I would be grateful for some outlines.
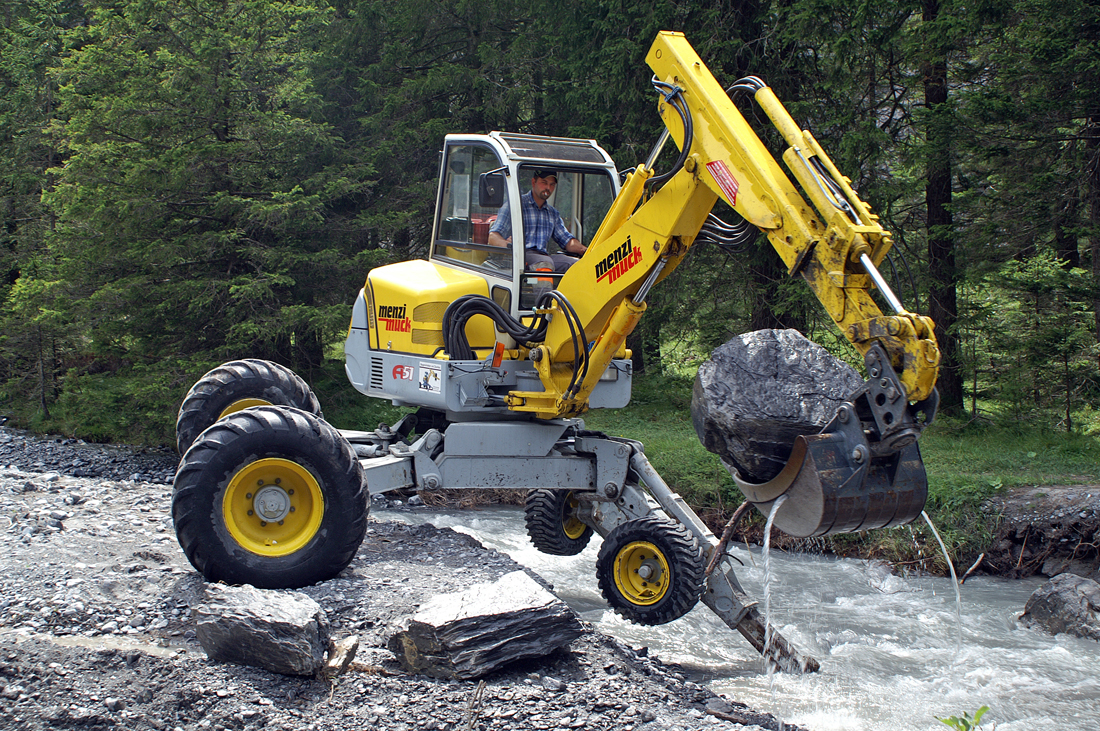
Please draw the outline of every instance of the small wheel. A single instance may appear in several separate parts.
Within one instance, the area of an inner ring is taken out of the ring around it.
[[[261,406],[232,414],[204,431],[183,457],[175,478],[172,511],[177,537],[191,564],[209,581],[251,585],[261,588],[296,588],[334,577],[351,562],[365,534],[368,511],[363,472],[350,444],[335,428],[313,415],[285,406]]]
[[[536,489],[528,492],[525,503],[525,520],[528,534],[534,546],[540,551],[552,555],[569,556],[578,554],[586,547],[594,531],[577,517],[579,502],[573,490]]]
[[[227,362],[206,373],[189,391],[180,407],[176,426],[178,451],[182,456],[202,431],[219,420],[248,407],[264,405],[281,405],[294,407],[323,418],[319,402],[307,384],[290,369],[269,361],[252,359]]]
[[[698,601],[704,589],[704,553],[697,538],[681,525],[658,516],[650,515],[624,523],[611,531],[605,538],[597,559],[597,579],[602,594],[616,612],[631,622],[646,625],[659,625],[675,620],[690,611]]]

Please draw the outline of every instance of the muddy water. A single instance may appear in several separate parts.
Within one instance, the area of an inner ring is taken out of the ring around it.
[[[431,523],[465,532],[538,572],[554,584],[559,595],[598,629],[635,646],[647,646],[662,659],[683,664],[715,691],[816,731],[923,731],[948,728],[934,719],[990,707],[982,726],[1000,731],[1034,731],[1100,728],[1100,643],[1064,636],[1053,637],[1017,625],[1016,619],[1039,580],[1010,581],[977,577],[962,586],[962,628],[956,615],[955,593],[950,579],[892,576],[881,567],[857,561],[774,553],[771,558],[770,609],[774,624],[792,643],[821,660],[822,672],[811,676],[767,675],[756,652],[701,604],[685,617],[662,627],[640,627],[625,622],[608,610],[596,586],[594,567],[598,538],[579,556],[562,558],[538,553],[525,538],[522,511],[511,508],[494,508],[477,511],[435,512],[375,511],[379,518]],[[746,565],[737,573],[746,591],[760,599],[764,577],[762,556],[741,546],[733,552]]]

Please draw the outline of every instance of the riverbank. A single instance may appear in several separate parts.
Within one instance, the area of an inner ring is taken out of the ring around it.
[[[1100,484],[1085,476],[1074,476],[1066,484],[1024,485],[1001,485],[989,495],[973,503],[964,526],[941,527],[960,576],[976,563],[975,573],[1012,578],[1040,575],[1049,577],[1067,571],[1100,581]],[[157,448],[91,444],[71,438],[38,435],[0,426],[0,464],[38,472],[54,471],[75,477],[171,484],[179,459],[171,448]],[[774,545],[781,550],[828,552],[842,557],[883,560],[893,563],[897,568],[947,576],[947,567],[932,536],[920,522],[910,531],[875,531],[866,535],[829,537],[826,541],[793,539],[780,535],[773,536]],[[447,492],[424,496],[428,504],[467,507],[482,501],[522,504],[522,493],[502,490],[482,494]],[[743,520],[733,540],[760,545],[763,541],[763,519]],[[722,504],[696,510],[718,535],[733,509]],[[656,445],[654,461],[661,460],[661,443]],[[964,499],[972,493],[963,486],[957,489]],[[974,535],[958,537],[968,527]],[[945,479],[940,475],[932,474],[933,483]]]

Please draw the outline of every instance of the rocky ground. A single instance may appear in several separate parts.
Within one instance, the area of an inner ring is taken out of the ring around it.
[[[311,730],[376,728],[397,731],[428,729],[614,729],[622,731],[778,728],[777,722],[691,682],[676,668],[591,631],[551,657],[513,665],[478,682],[443,681],[404,674],[384,647],[391,625],[435,594],[459,591],[519,568],[511,559],[451,530],[373,521],[355,561],[337,579],[302,590],[326,609],[336,639],[355,633],[362,643],[352,671],[334,680],[281,676],[258,669],[209,661],[196,641],[190,612],[203,585],[177,546],[169,512],[170,483],[176,462],[174,453],[102,448],[69,440],[41,439],[0,427],[0,729],[260,729]]]

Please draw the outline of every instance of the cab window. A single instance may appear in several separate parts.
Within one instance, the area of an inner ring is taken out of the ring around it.
[[[479,204],[478,183],[480,174],[501,168],[501,162],[490,148],[473,144],[456,144],[447,147],[435,241],[433,243],[433,256],[445,259],[510,279],[512,270],[512,246],[490,246],[488,240],[489,229],[497,219],[498,209],[483,209]]]
[[[586,246],[590,245],[615,197],[615,190],[611,176],[606,170],[572,170],[559,167],[556,172],[557,184],[553,194],[547,202],[558,210],[567,230]],[[542,293],[556,287],[562,275],[556,274],[525,272],[520,281],[520,310],[531,310]],[[520,167],[521,190],[525,193],[530,189],[530,182],[536,167]],[[560,247],[551,240],[548,244],[549,253],[561,253]]]

